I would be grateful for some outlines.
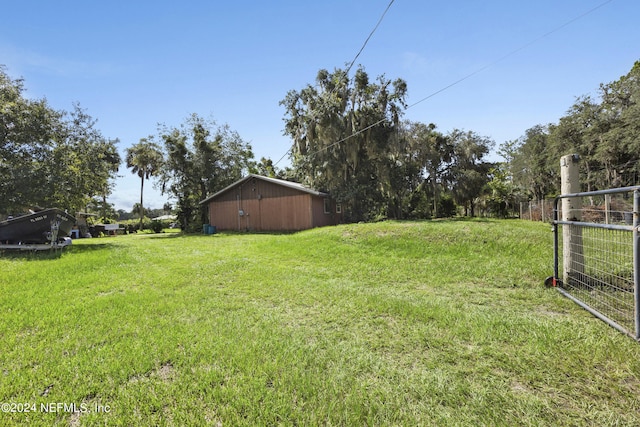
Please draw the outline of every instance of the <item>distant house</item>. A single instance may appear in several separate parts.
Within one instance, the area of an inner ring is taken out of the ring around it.
[[[294,231],[329,225],[334,225],[342,222],[342,212],[341,205],[336,203],[328,194],[308,188],[298,183],[258,175],[250,174],[200,202],[208,206],[210,224],[221,230],[276,231]]]

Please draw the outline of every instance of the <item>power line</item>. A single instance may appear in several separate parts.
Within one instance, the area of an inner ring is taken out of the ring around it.
[[[385,16],[388,11],[394,2],[396,0],[391,0],[387,7],[380,18],[375,26],[368,36],[360,49],[351,62],[347,69],[345,73],[347,75],[357,59],[360,55],[366,46],[368,42],[378,28]]]
[[[511,51],[494,61],[486,65],[481,67],[419,100],[405,108],[405,111],[451,88],[501,62],[545,38],[555,33],[581,19],[615,0],[607,0],[603,2],[570,20],[515,49]],[[387,119],[382,119],[340,140],[307,155],[312,156],[327,150],[360,134],[384,122]],[[278,162],[282,160],[287,155],[291,149],[290,148]]]
[[[561,30],[575,22],[594,12],[604,6],[614,1],[615,0],[607,0],[578,16],[551,30],[515,49],[511,51],[494,61],[486,65],[481,67],[446,86],[432,93],[407,107],[406,109],[411,108],[454,86],[505,60],[519,52],[547,37]]]
[[[351,69],[355,63],[357,59],[363,51],[371,38],[378,28],[382,22],[385,16],[394,2],[396,0],[391,0],[376,24],[364,42],[362,46],[353,59],[347,68],[345,74],[347,77]],[[288,149],[287,152],[273,165],[275,166],[287,156],[292,149]]]

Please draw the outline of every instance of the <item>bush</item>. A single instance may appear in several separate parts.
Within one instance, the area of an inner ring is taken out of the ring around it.
[[[155,220],[150,222],[149,228],[155,233],[161,233],[164,227],[161,221],[160,221]]]

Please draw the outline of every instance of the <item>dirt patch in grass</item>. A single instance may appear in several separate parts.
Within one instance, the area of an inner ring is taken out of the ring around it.
[[[174,375],[175,370],[171,361],[168,361],[164,363],[157,369],[156,368],[155,375],[156,377],[163,381],[168,381],[172,379]]]
[[[145,381],[151,379],[158,379],[164,382],[174,379],[175,369],[171,361],[166,361],[157,368],[147,372],[143,374],[136,374],[130,377],[128,381],[129,384]]]

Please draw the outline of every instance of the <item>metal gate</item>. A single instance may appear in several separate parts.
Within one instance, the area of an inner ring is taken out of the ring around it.
[[[640,340],[639,288],[640,284],[638,233],[640,202],[640,186],[599,191],[564,194],[555,198],[553,223],[554,239],[554,276],[547,279],[547,285],[554,286],[564,295],[613,327],[635,339]]]

